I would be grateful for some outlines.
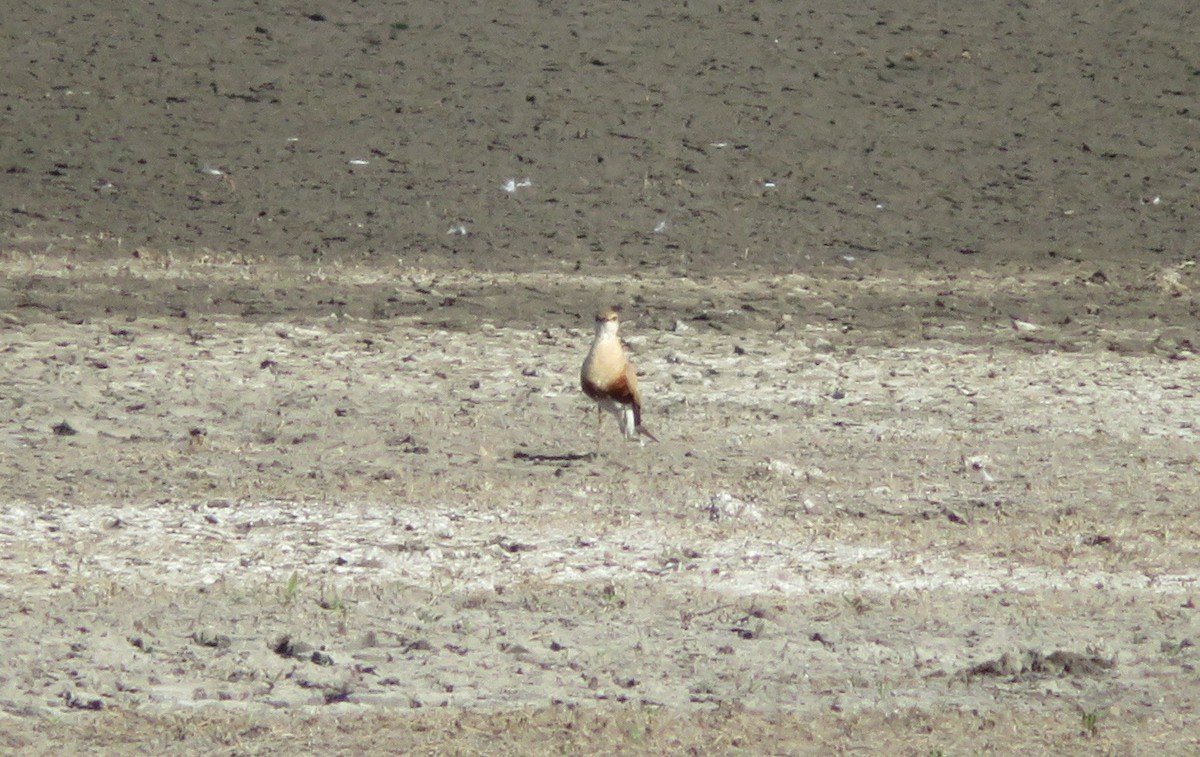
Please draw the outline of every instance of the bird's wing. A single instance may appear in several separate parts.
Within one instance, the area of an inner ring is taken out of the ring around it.
[[[627,362],[622,377],[626,391],[627,399],[620,400],[633,405],[636,413],[640,416],[641,398],[637,383],[636,370],[631,362]]]

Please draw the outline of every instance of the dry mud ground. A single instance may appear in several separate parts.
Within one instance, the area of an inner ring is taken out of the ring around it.
[[[1197,753],[1196,410],[1199,16],[1192,0],[1098,3],[590,2],[328,3],[10,0],[0,27],[0,371],[0,750],[27,753],[763,753]],[[627,446],[608,424],[595,460],[594,419],[574,383],[593,311],[622,303],[660,445]]]
[[[643,278],[629,285],[661,311],[626,314],[659,444],[625,444],[607,418],[596,460],[593,413],[575,383],[590,324],[566,317],[534,324],[472,315],[491,302],[519,297],[531,306],[611,283],[568,275],[462,274],[346,266],[306,274],[279,264],[115,257],[81,251],[68,259],[9,251],[2,296],[0,581],[5,599],[0,689],[4,748],[32,753],[84,748],[158,751],[508,752],[607,751],[790,752],[893,749],[912,754],[1005,751],[1184,753],[1196,750],[1198,541],[1196,363],[1187,337],[1196,309],[1194,268],[1082,267],[940,276],[835,268],[816,274],[705,281]],[[891,325],[859,327],[886,303]],[[428,315],[380,315],[390,305]]]

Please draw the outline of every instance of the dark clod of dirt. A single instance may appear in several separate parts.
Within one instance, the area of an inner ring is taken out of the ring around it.
[[[1104,671],[1114,668],[1116,663],[1115,658],[1108,659],[1064,651],[1055,651],[1040,661],[1034,671],[1060,675],[1099,675]]]
[[[279,637],[271,647],[272,651],[283,657],[303,658],[307,654],[314,651],[312,645],[299,641],[293,640],[290,636],[285,634]]]
[[[537,547],[536,545],[514,541],[502,536],[497,537],[489,541],[489,545],[499,546],[504,551],[511,554],[516,554],[522,552],[536,551]]]
[[[232,638],[225,634],[219,634],[206,630],[202,630],[193,632],[191,638],[197,645],[218,649],[228,649],[232,644]]]
[[[967,676],[989,676],[1017,678],[1027,676],[1095,676],[1116,666],[1115,658],[1109,659],[1060,650],[1044,655],[1036,650],[1024,650],[1016,653],[1005,653],[998,659],[986,661],[972,667],[965,672]]]
[[[347,688],[337,688],[327,690],[324,694],[324,702],[327,704],[334,704],[348,701],[351,691]]]
[[[959,525],[967,525],[967,520],[962,515],[944,506],[941,511],[943,516],[952,523]]]
[[[835,650],[836,646],[833,642],[823,637],[823,635],[819,632],[815,632],[809,637],[810,641],[819,643],[824,647],[831,650]]]
[[[430,642],[427,639],[422,638],[412,640],[402,639],[401,651],[406,654],[415,651],[431,651],[433,648]]]
[[[401,447],[401,452],[408,454],[427,454],[429,450],[428,446],[418,444],[417,440],[410,434],[398,439],[394,438],[388,440],[389,446]]]
[[[313,649],[311,645],[301,642],[294,642],[286,635],[281,637],[271,649],[282,657],[288,657],[301,660],[306,660],[318,666],[331,666],[335,664],[334,659],[328,654],[322,651]]]
[[[309,659],[313,663],[320,666],[331,666],[335,663],[332,657],[326,653],[319,651],[313,651]]]
[[[64,420],[52,427],[52,432],[57,436],[75,436],[78,432],[66,421]]]
[[[64,691],[62,697],[67,707],[71,709],[97,711],[104,709],[104,704],[102,698],[79,694],[75,692]]]

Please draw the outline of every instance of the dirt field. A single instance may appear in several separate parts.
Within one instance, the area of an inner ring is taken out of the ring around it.
[[[996,3],[962,12],[933,2],[849,12],[839,3],[668,6],[401,6],[370,2],[304,10],[165,3],[132,18],[122,3],[87,11],[20,3],[5,25],[0,144],[0,482],[0,749],[17,753],[605,753],[1196,754],[1200,523],[1197,470],[1198,179],[1196,17],[1185,2],[1106,11]],[[626,444],[606,417],[596,458],[595,413],[576,385],[594,310],[619,303],[659,444]]]

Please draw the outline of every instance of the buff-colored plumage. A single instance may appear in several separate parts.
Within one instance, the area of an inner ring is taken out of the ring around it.
[[[616,418],[625,437],[631,439],[636,438],[639,433],[657,442],[656,437],[641,425],[641,398],[637,383],[636,372],[626,353],[619,335],[619,321],[616,311],[608,310],[596,316],[595,337],[581,370],[581,385],[584,392],[598,403],[598,412],[602,410],[611,414]]]

